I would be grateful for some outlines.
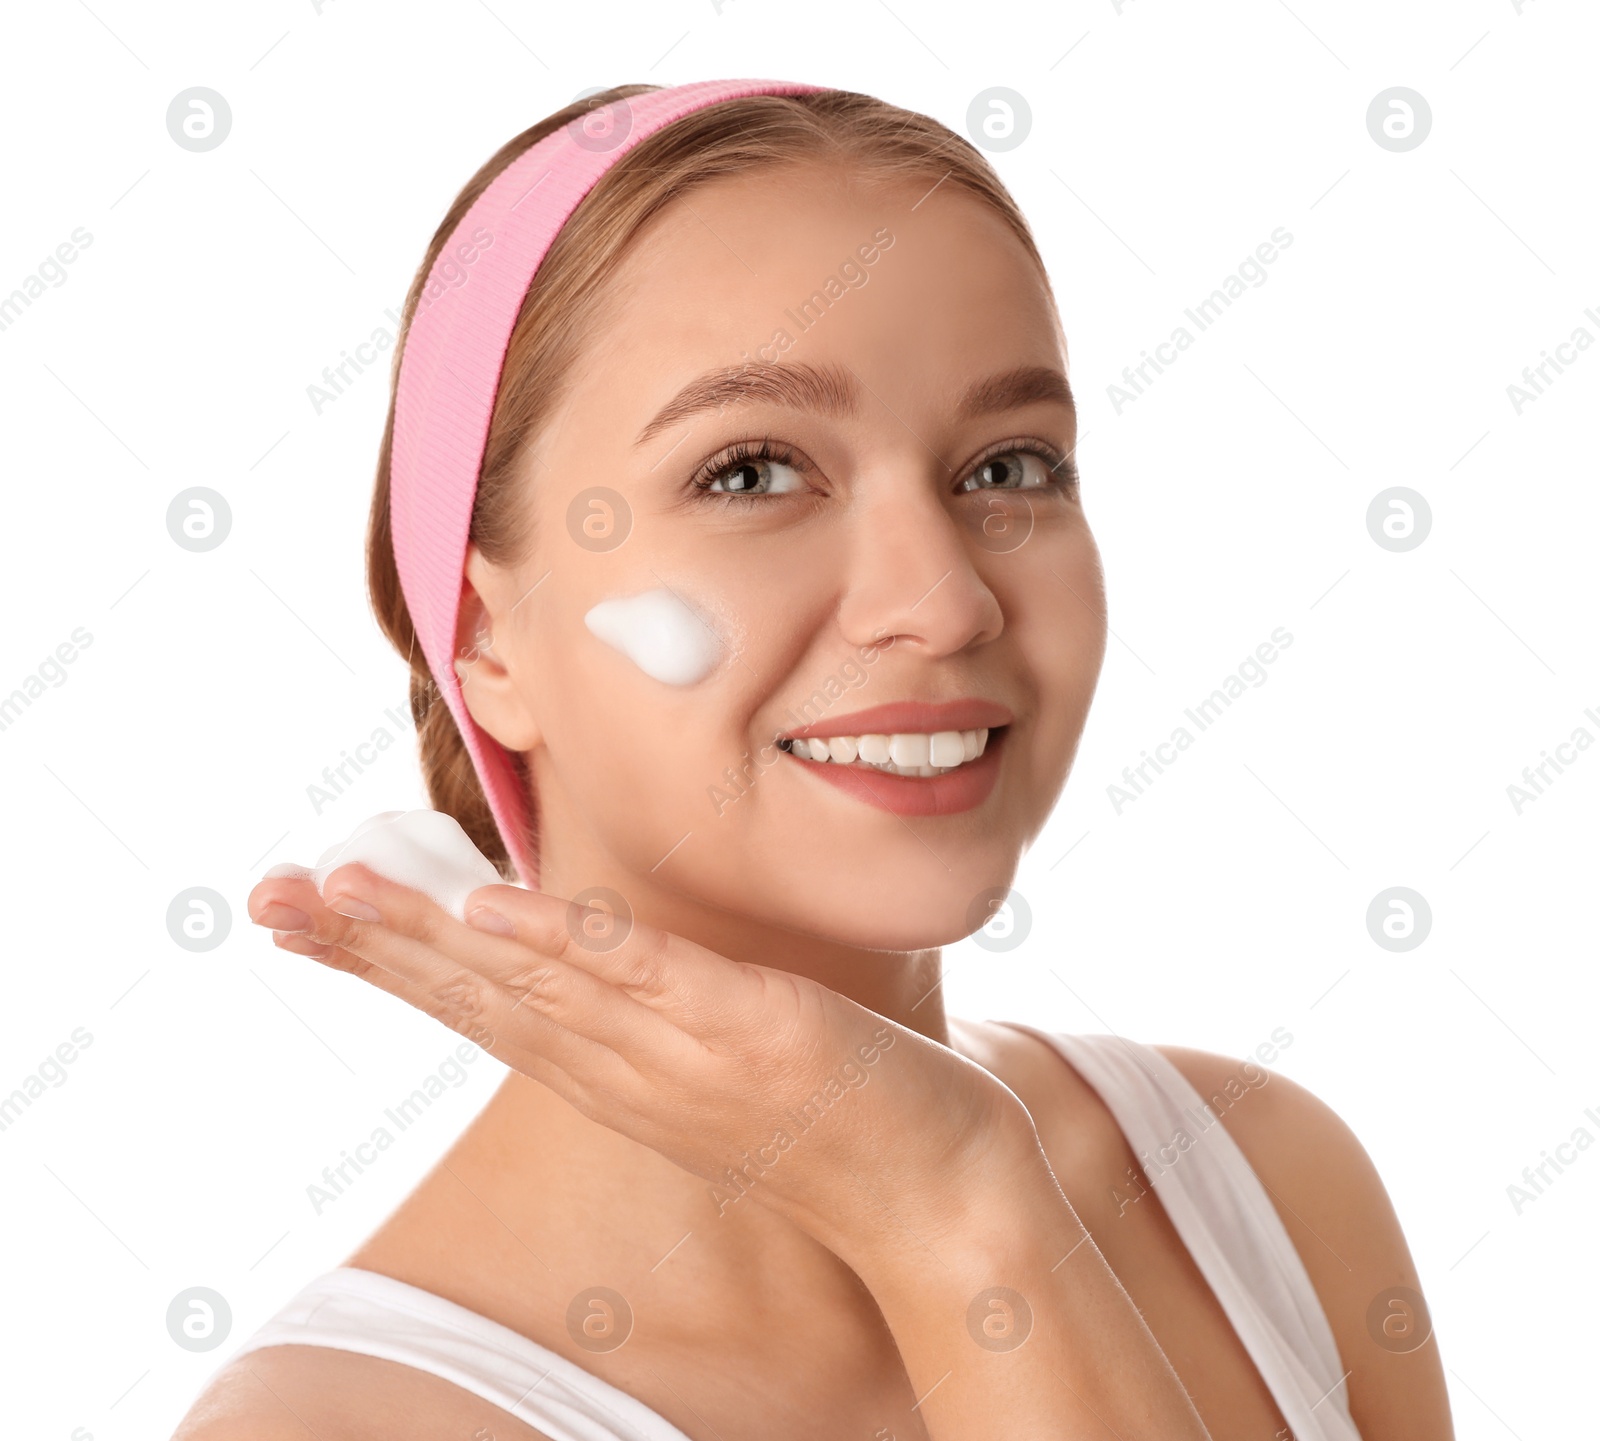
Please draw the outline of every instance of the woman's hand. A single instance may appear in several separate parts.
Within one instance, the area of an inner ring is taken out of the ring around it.
[[[752,1198],[788,1217],[843,1257],[913,1252],[959,1225],[978,1192],[1038,1149],[1030,1116],[1015,1095],[983,1067],[807,978],[730,959],[655,926],[507,884],[481,887],[466,899],[466,925],[418,893],[353,862],[326,877],[326,902],[309,879],[263,880],[251,893],[248,910],[257,924],[288,927],[309,916],[309,930],[276,930],[277,944],[350,973],[408,1002],[477,1042],[502,1062],[551,1088],[589,1118],[650,1147],[709,1184],[719,1213]]]
[[[326,905],[309,878],[261,881],[248,904],[258,925],[309,927],[277,942],[370,981],[469,1036],[507,1064],[548,1086],[588,1117],[649,1147],[710,1184],[714,1210],[760,1203],[798,1224],[855,1271],[881,1308],[932,1438],[1125,1435],[1204,1441],[1208,1434],[1155,1338],[1060,1190],[1023,1103],[983,1067],[805,977],[728,959],[674,934],[544,894],[504,885],[481,886],[466,897],[467,926],[423,896],[352,862],[325,877]],[[1026,1344],[995,1345],[987,1328],[999,1303],[1024,1306]],[[495,933],[477,906],[499,913],[511,933]]]

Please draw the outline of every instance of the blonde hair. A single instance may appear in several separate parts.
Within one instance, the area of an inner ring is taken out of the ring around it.
[[[722,102],[691,113],[642,141],[613,164],[570,216],[536,272],[512,329],[494,405],[468,535],[490,563],[510,566],[526,556],[533,541],[533,509],[522,492],[520,463],[560,400],[586,334],[592,331],[605,298],[607,280],[644,224],[670,202],[715,179],[781,164],[821,160],[854,162],[862,168],[964,188],[1002,215],[1045,276],[1045,270],[1026,220],[980,151],[938,122],[863,93],[826,90],[798,95],[759,95]],[[516,873],[456,724],[420,650],[398,577],[391,538],[389,499],[395,385],[410,324],[434,261],[472,205],[498,174],[531,146],[591,110],[658,89],[649,85],[624,85],[576,101],[508,141],[467,182],[441,221],[408,292],[391,372],[391,395],[368,526],[366,560],[369,595],[380,628],[410,665],[410,704],[418,735],[419,757],[431,806],[454,817],[507,881]],[[528,785],[525,756],[513,755],[517,776]]]

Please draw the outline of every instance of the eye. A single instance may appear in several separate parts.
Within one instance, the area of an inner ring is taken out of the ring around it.
[[[789,448],[768,439],[755,442],[739,442],[708,462],[691,484],[701,493],[718,496],[724,501],[800,492],[808,488],[799,471],[798,457]]]
[[[1078,484],[1078,475],[1075,463],[1071,458],[1040,443],[1007,442],[1007,447],[980,459],[967,479],[957,487],[961,492],[1055,488],[1069,492]]]
[[[775,458],[755,457],[725,467],[708,480],[705,487],[709,492],[736,495],[770,494],[785,493],[803,488],[792,466]]]

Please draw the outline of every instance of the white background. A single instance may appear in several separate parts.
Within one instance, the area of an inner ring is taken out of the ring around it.
[[[398,310],[427,239],[459,185],[504,140],[593,86],[752,75],[864,89],[962,130],[974,95],[1002,85],[1027,99],[1031,132],[993,161],[1035,227],[1061,302],[1081,411],[1084,496],[1107,562],[1115,637],[1073,781],[1018,880],[1034,929],[1018,951],[949,948],[951,1012],[1247,1054],[1280,1025],[1294,1035],[1277,1066],[1333,1105],[1371,1151],[1401,1215],[1432,1307],[1462,1438],[1570,1435],[1590,1427],[1600,1145],[1587,1150],[1518,1215],[1506,1188],[1600,1110],[1592,906],[1600,748],[1587,751],[1518,815],[1506,787],[1580,725],[1596,737],[1594,408],[1600,348],[1585,353],[1518,415],[1506,388],[1598,308],[1595,86],[1600,20],[1576,0],[1435,2],[1080,0],[1048,6],[844,3],[410,4],[145,5],[97,0],[8,15],[2,296],[83,226],[93,242],[0,337],[6,467],[0,697],[19,687],[78,626],[93,642],[0,737],[11,944],[0,1026],[0,1095],[83,1026],[93,1042],[0,1138],[7,1433],[44,1439],[165,1437],[227,1349],[375,1227],[485,1101],[502,1071],[489,1057],[319,1217],[305,1188],[450,1053],[458,1038],[396,1001],[275,949],[243,916],[247,890],[272,861],[311,858],[372,812],[425,804],[408,735],[318,817],[305,788],[404,705],[403,670],[369,617],[360,550],[386,400],[387,358],[316,415],[306,387]],[[1213,328],[1119,415],[1106,389],[1280,225],[1294,242]],[[1106,789],[1279,626],[1294,642],[1223,718],[1119,815]],[[228,1299],[234,1337],[220,1353],[189,1354],[167,1336],[167,1303],[196,1284]],[[227,543],[195,555],[168,538],[167,505],[196,484],[220,491],[233,512]],[[233,111],[226,143],[194,154],[168,138],[167,105],[192,85],[220,91]],[[1392,885],[1420,891],[1433,911],[1426,941],[1396,954],[1368,936],[1368,902]],[[1427,497],[1432,529],[1410,552],[1380,548],[1365,524],[1372,497],[1399,484]],[[1433,128],[1414,150],[1384,150],[1367,131],[1368,102],[1393,85],[1425,95]],[[226,942],[196,955],[168,938],[168,903],[202,885],[234,908]]]

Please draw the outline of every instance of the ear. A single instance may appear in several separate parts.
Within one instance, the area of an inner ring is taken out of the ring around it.
[[[468,547],[452,662],[466,707],[479,726],[511,752],[525,752],[542,740],[535,720],[519,690],[517,662],[508,614],[499,603],[506,590],[501,573],[484,559],[475,543]]]

